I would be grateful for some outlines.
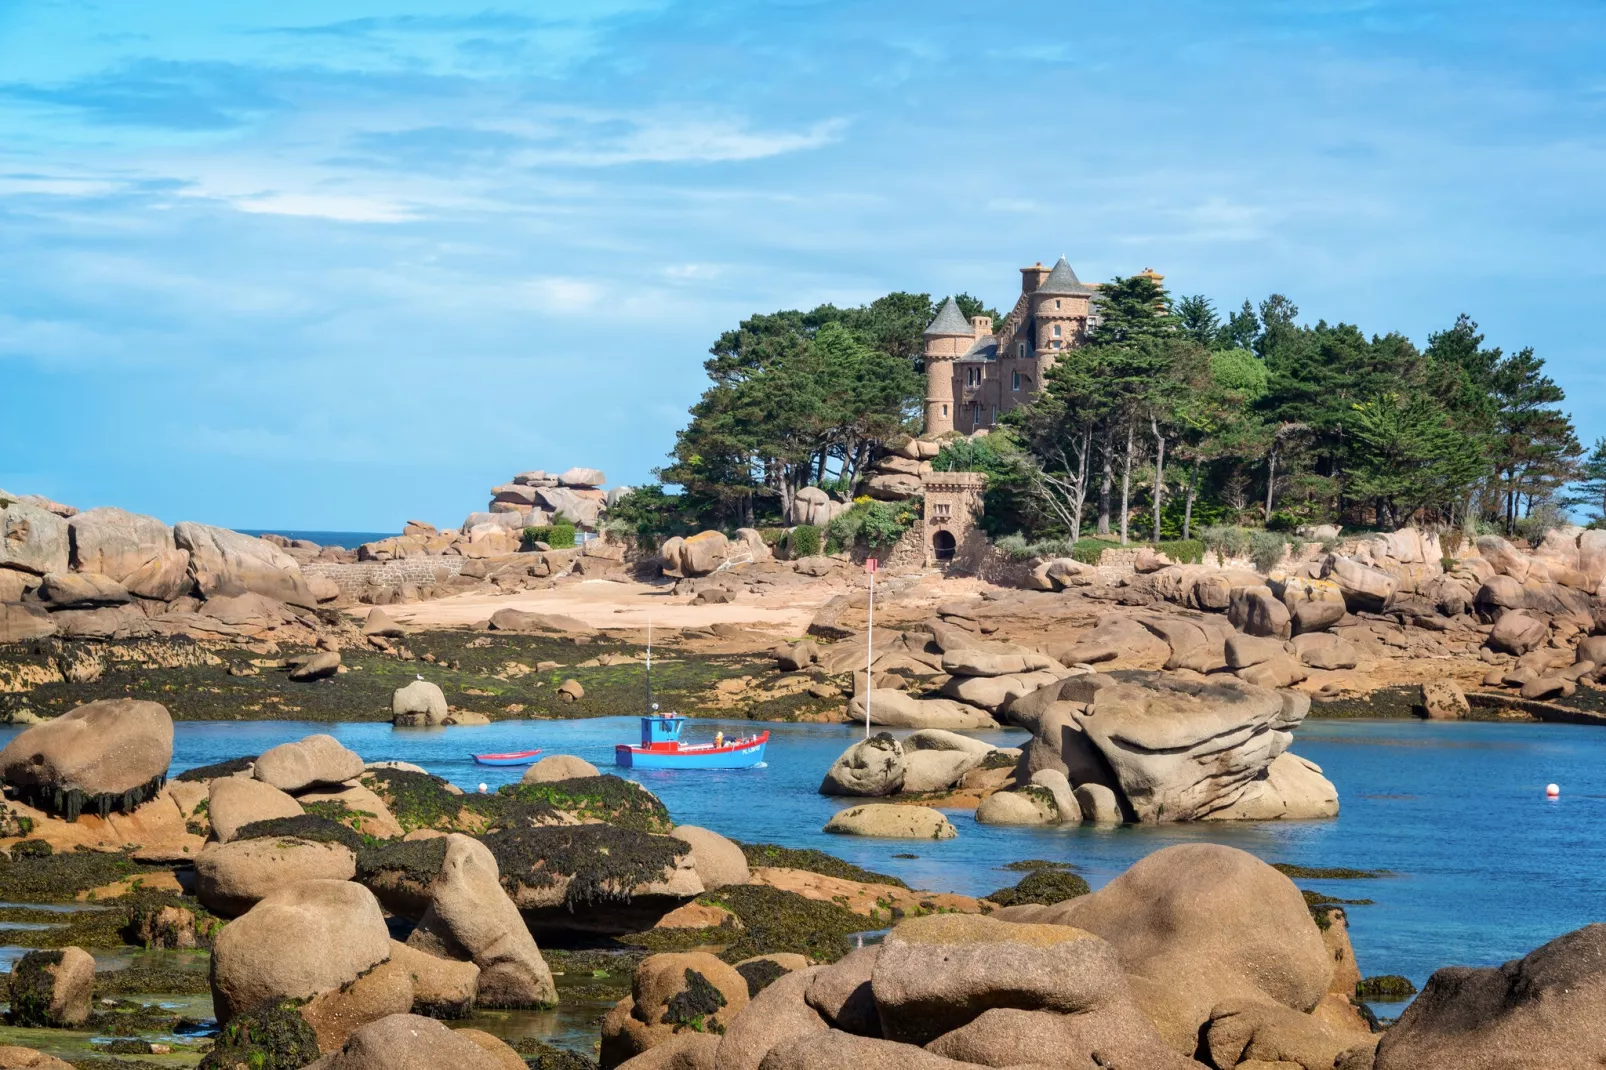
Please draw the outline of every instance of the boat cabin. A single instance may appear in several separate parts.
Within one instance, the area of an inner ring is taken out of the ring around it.
[[[677,745],[686,721],[684,717],[671,713],[641,716],[641,747]]]

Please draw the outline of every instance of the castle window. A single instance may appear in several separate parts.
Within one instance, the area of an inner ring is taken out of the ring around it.
[[[1013,374],[1013,390],[1018,392],[1021,388],[1021,376],[1019,371],[1015,371]]]
[[[1052,344],[1053,349],[1057,350],[1061,348],[1061,343],[1057,338]]]
[[[1062,336],[1061,326],[1057,324],[1053,326],[1052,331],[1053,337],[1058,338]]]
[[[998,409],[996,405],[992,407],[991,418],[991,423],[996,425],[998,417]]]
[[[948,407],[945,403],[941,408],[941,412],[942,416],[946,417],[949,415],[949,411]]]
[[[1055,301],[1055,308],[1058,309],[1061,307],[1061,302],[1058,298]]]
[[[947,517],[951,515],[951,507],[949,503],[935,503],[933,507],[934,515],[940,517]]]
[[[1026,346],[1024,342],[1018,343],[1018,356],[1024,358],[1026,355]]]

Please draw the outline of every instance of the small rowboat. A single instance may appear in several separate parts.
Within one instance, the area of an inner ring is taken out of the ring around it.
[[[474,761],[478,764],[490,766],[514,766],[532,764],[541,753],[540,749],[526,751],[503,753],[481,754],[473,755]]]
[[[769,735],[767,731],[748,737],[725,741],[720,744],[683,744],[678,740],[686,718],[671,714],[641,717],[642,741],[640,745],[618,744],[615,750],[616,765],[622,767],[664,769],[733,769],[749,768],[762,764]]]

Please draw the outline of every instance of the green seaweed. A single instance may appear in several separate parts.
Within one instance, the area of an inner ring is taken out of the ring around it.
[[[746,981],[750,998],[757,996],[759,992],[789,972],[777,962],[766,958],[759,958],[752,961],[740,964],[735,967],[737,971]]]
[[[391,841],[363,848],[357,855],[357,879],[365,884],[389,880],[399,880],[415,886],[421,893],[440,872],[445,860],[447,844],[445,836],[413,841]]]
[[[36,950],[26,953],[13,967],[9,980],[10,1004],[8,1019],[10,1024],[22,1027],[49,1027],[61,1025],[48,1014],[54,988],[54,970],[63,960],[63,952],[59,950]]]
[[[206,782],[211,780],[244,772],[251,768],[258,757],[254,755],[231,759],[218,763],[192,768],[176,775],[173,779],[179,782]]]
[[[187,995],[210,993],[209,955],[203,951],[160,951],[138,954],[128,966],[117,970],[97,972],[93,991],[97,999],[140,994]]]
[[[447,790],[447,780],[428,774],[398,769],[373,769],[362,774],[361,783],[380,796],[405,833],[425,828],[445,831],[478,832],[486,825],[489,812],[496,808],[486,806],[492,797],[464,795]]]
[[[1365,978],[1356,984],[1356,997],[1361,1000],[1384,1002],[1396,1002],[1401,1001],[1417,993],[1417,988],[1409,979],[1398,975],[1379,975]]]
[[[247,823],[236,832],[235,840],[275,838],[292,838],[316,842],[337,843],[357,852],[365,846],[364,837],[345,825],[326,817],[311,813],[289,817],[273,818]]]
[[[316,1033],[289,1000],[268,1003],[232,1019],[219,1033],[214,1049],[199,1064],[198,1070],[231,1070],[240,1063],[255,1070],[297,1070],[320,1057]]]
[[[1028,859],[1009,863],[999,868],[1010,871],[1023,872],[1034,872],[1048,870],[1073,871],[1078,867],[1066,862],[1035,859]]]
[[[758,885],[735,885],[705,895],[697,901],[725,908],[737,916],[744,926],[734,941],[719,956],[730,963],[765,954],[797,953],[819,962],[834,962],[853,949],[852,935],[864,931],[870,923],[863,917],[837,904],[810,899],[792,892]]]
[[[857,882],[886,884],[907,889],[907,884],[896,877],[867,870],[819,850],[791,848],[769,843],[739,843],[750,867],[769,867],[795,869]]]
[[[1040,869],[1032,871],[1012,887],[998,889],[984,898],[1003,906],[1012,906],[1026,904],[1049,905],[1090,893],[1090,887],[1081,876],[1059,870]]]
[[[159,869],[139,866],[124,854],[83,850],[22,859],[0,864],[0,900],[30,903],[70,901],[82,893],[136,874],[163,872]]]
[[[506,785],[497,790],[496,797],[504,802],[497,822],[505,827],[549,823],[554,811],[561,811],[584,820],[603,821],[618,827],[649,833],[667,833],[673,826],[667,808],[654,795],[634,782],[608,773],[547,783],[522,783]]]
[[[511,1042],[511,1046],[521,1056],[532,1070],[597,1070],[597,1062],[567,1049],[559,1048],[529,1037],[521,1037]]]
[[[564,901],[568,908],[602,902],[628,902],[635,887],[660,880],[691,848],[680,840],[604,824],[570,826],[500,829],[481,838],[497,860],[503,885],[511,894],[520,885],[534,889],[549,887],[570,876]]]
[[[153,798],[166,784],[165,774],[159,774],[144,783],[120,792],[87,793],[77,788],[67,789],[49,785],[12,785],[20,801],[30,806],[57,814],[69,822],[75,822],[82,813],[91,812],[103,818],[114,812],[127,813]]]
[[[1339,867],[1312,867],[1283,863],[1273,863],[1273,868],[1293,879],[1345,879],[1376,879],[1395,875],[1387,870],[1368,870]]]
[[[684,972],[686,987],[668,1000],[661,1022],[676,1027],[677,1032],[682,1028],[689,1028],[697,1032],[709,1031],[709,1019],[727,1005],[726,997],[701,973],[689,967]],[[723,1032],[722,1028],[714,1027],[714,1031]]]
[[[10,850],[10,858],[14,861],[21,861],[29,859],[48,857],[55,853],[52,845],[47,841],[40,839],[28,839],[14,844]]]

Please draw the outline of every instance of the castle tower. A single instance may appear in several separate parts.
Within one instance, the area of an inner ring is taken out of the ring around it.
[[[974,342],[976,328],[966,320],[954,299],[950,296],[923,334],[927,388],[924,438],[930,439],[954,429],[954,361],[966,353]]]
[[[1030,301],[1034,334],[1032,341],[1037,362],[1038,383],[1061,351],[1079,346],[1085,339],[1093,290],[1080,282],[1063,255],[1030,295]]]

